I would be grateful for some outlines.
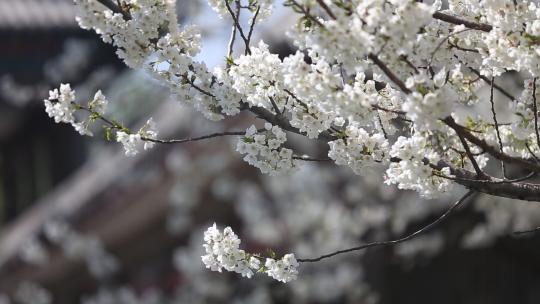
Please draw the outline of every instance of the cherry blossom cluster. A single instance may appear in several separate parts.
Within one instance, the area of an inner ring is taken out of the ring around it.
[[[356,58],[362,58],[371,53],[375,53],[383,49],[389,53],[394,52],[399,55],[410,53],[414,46],[417,34],[420,28],[429,23],[432,14],[436,7],[415,1],[408,1],[394,0],[390,1],[380,0],[372,0],[368,1],[353,1],[349,4],[340,5],[326,1],[332,15],[327,19],[315,17],[299,24],[293,34],[298,44],[303,48],[310,49],[323,57],[329,62],[336,60],[349,69],[354,70],[367,66],[365,62]],[[318,5],[316,1],[304,1],[308,9],[315,9]]]
[[[122,14],[114,13],[110,10],[106,9],[102,4],[94,0],[74,0],[75,4],[81,9],[77,19],[80,27],[84,29],[92,29],[102,36],[103,42],[110,43],[117,47],[117,54],[129,67],[136,68],[142,67],[147,58],[155,48],[155,43],[152,41],[159,38],[161,28],[166,28],[171,16],[171,8],[168,0],[136,0],[122,1],[123,5],[129,8],[129,13],[130,17],[128,21]],[[176,24],[175,20],[172,24]]]
[[[280,108],[284,107],[285,100],[283,97],[283,93],[277,85],[282,82],[282,73],[280,73],[281,61],[277,55],[270,53],[266,44],[261,41],[257,47],[252,47],[250,55],[242,55],[235,61],[229,72],[230,76],[233,80],[232,88],[241,94],[245,96],[246,100],[250,105],[272,109],[272,100]]]
[[[434,175],[435,169],[431,168],[429,164],[437,164],[440,159],[439,154],[429,148],[424,137],[415,135],[409,138],[403,137],[399,137],[390,150],[390,156],[398,159],[401,161],[391,163],[386,173],[387,178],[385,182],[388,184],[397,184],[399,189],[410,189],[418,191],[421,195],[429,198],[438,196],[449,191],[453,185],[451,181],[442,176],[451,176],[450,168],[446,167],[440,170],[440,175]]]
[[[116,130],[116,141],[122,144],[125,151],[126,156],[135,156],[139,151],[151,149],[154,145],[158,134],[156,123],[151,118],[135,133],[126,128],[114,121],[107,119],[104,115],[108,101],[101,91],[96,92],[93,99],[85,106],[81,106],[75,102],[76,96],[69,84],[61,84],[60,89],[55,89],[49,92],[49,98],[44,101],[46,112],[58,123],[69,123],[82,135],[92,136],[93,134],[89,127],[95,122],[99,120],[103,121],[107,137],[111,136],[112,130]],[[87,119],[76,123],[75,114],[76,111],[88,113]]]
[[[488,33],[482,33],[477,46],[482,56],[482,71],[487,75],[498,76],[507,70],[526,71],[534,77],[540,76],[540,54],[538,50],[538,44],[540,40],[540,4],[536,1],[482,1],[478,0],[460,1],[449,1],[450,9],[463,16],[468,16],[491,25],[493,29]]]
[[[441,125],[439,119],[445,118],[452,113],[453,103],[448,100],[457,100],[458,96],[450,85],[446,85],[447,70],[443,67],[439,72],[434,75],[432,80],[424,71],[408,78],[405,85],[410,89],[415,90],[407,98],[401,107],[414,122],[416,129],[421,131],[438,129]]]
[[[263,267],[261,264],[262,257],[250,254],[239,248],[241,241],[231,228],[227,227],[221,232],[215,224],[208,228],[204,234],[204,248],[207,254],[202,256],[202,260],[208,269],[215,271],[222,272],[223,269],[241,274],[244,277],[251,278],[255,272],[265,272],[271,277],[284,283],[297,279],[299,265],[295,258],[294,254],[285,254],[282,259],[276,260],[272,258],[267,258]]]
[[[524,83],[524,89],[519,98],[509,105],[510,111],[514,114],[516,119],[514,120],[509,128],[505,128],[506,132],[502,133],[507,136],[503,136],[504,141],[507,145],[504,147],[506,153],[523,157],[527,157],[529,154],[529,149],[536,153],[540,152],[540,148],[536,143],[537,140],[535,130],[535,124],[534,105],[540,98],[540,81],[535,81],[532,79],[527,79]]]
[[[339,139],[335,141],[329,142],[330,150],[328,156],[334,160],[337,165],[345,165],[351,167],[356,174],[362,174],[362,171],[367,167],[376,165],[388,161],[389,145],[388,140],[384,138],[384,135],[377,133],[371,135],[364,129],[351,126],[348,126],[345,132],[346,136],[345,139]]]
[[[265,131],[259,132],[254,125],[247,129],[245,135],[237,142],[237,151],[242,154],[246,154],[243,159],[250,164],[260,169],[262,173],[273,175],[290,171],[296,167],[296,162],[293,158],[293,151],[282,146],[286,141],[286,134],[280,127],[271,125],[270,123],[265,123]]]
[[[89,136],[93,136],[93,134],[89,128],[90,124],[94,121],[95,117],[90,117],[86,120],[76,122],[74,113],[81,108],[74,102],[76,98],[74,89],[73,91],[69,84],[61,84],[59,89],[55,89],[49,92],[49,98],[44,101],[45,109],[49,116],[54,119],[56,123],[70,123],[79,134]],[[93,100],[89,101],[87,109],[91,112],[97,113],[94,115],[102,115],[106,109],[108,102],[107,100],[100,90],[95,93]]]
[[[200,32],[195,26],[188,26],[181,29],[176,19],[175,8],[175,1],[167,0],[136,0],[122,1],[126,14],[114,13],[96,0],[88,1],[75,1],[81,12],[78,18],[79,25],[85,29],[92,29],[102,36],[103,40],[116,46],[118,55],[130,67],[143,69],[171,89],[172,93],[177,95],[179,100],[193,106],[209,119],[218,120],[223,118],[220,112],[220,105],[213,94],[208,91],[213,86],[220,87],[215,82],[215,78],[204,63],[197,62],[192,58],[200,52]],[[239,113],[229,107],[224,107],[223,112],[228,113]]]
[[[73,113],[75,112],[75,108],[72,103],[75,99],[75,92],[71,88],[69,84],[61,84],[59,89],[55,89],[49,92],[49,99],[44,100],[45,104],[45,109],[48,115],[55,120],[56,123],[74,123],[75,117],[74,119]]]
[[[151,117],[140,129],[137,133],[128,133],[125,131],[118,131],[116,134],[116,140],[123,145],[125,152],[126,156],[134,156],[139,153],[142,149],[147,150],[152,148],[156,144],[152,140],[156,140],[158,133],[156,124]]]

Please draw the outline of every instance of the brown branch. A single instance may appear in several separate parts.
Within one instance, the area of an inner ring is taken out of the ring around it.
[[[458,17],[456,16],[448,15],[444,13],[440,12],[435,12],[432,16],[436,19],[449,23],[457,25],[463,25],[468,28],[482,31],[486,32],[490,32],[493,28],[492,26],[488,24],[472,22]]]
[[[441,170],[446,167],[449,167],[455,182],[472,190],[494,196],[530,201],[540,202],[540,184],[513,182],[509,180],[501,179],[486,175],[485,179],[479,179],[475,172],[459,168],[455,168],[443,161],[441,161],[437,164],[428,164],[435,170]],[[518,180],[527,179],[533,176],[529,175],[524,178],[516,179]]]
[[[225,132],[213,133],[211,134],[198,137],[190,137],[182,139],[167,139],[169,140],[161,139],[155,139],[144,137],[140,138],[143,140],[156,143],[165,144],[179,144],[188,142],[199,141],[212,138],[227,136],[241,136],[246,134],[246,131],[233,131],[229,132]],[[258,130],[259,132],[263,130]]]
[[[244,42],[246,51],[245,49],[246,54],[251,54],[250,48],[249,45],[249,41],[247,37],[246,37],[242,28],[237,17],[233,11],[227,0],[224,0],[226,7],[233,20],[233,22],[236,26]]]
[[[293,156],[292,158],[296,160],[298,160],[310,162],[328,162],[333,160],[329,158],[321,158],[323,159],[309,157],[307,156]]]
[[[538,111],[537,107],[536,90],[536,82],[537,78],[535,77],[533,80],[533,90],[532,94],[533,100],[534,120],[535,130],[536,138],[538,147],[540,148],[540,136],[538,126]]]
[[[471,67],[467,66],[469,69],[470,70],[480,78],[490,85],[493,84],[493,87],[499,91],[502,94],[512,101],[516,100],[516,98],[507,91],[500,86],[495,83],[485,76],[483,75],[477,70]]]
[[[260,12],[260,6],[258,6],[256,11],[251,21],[251,22],[247,39],[247,44],[250,45],[253,32],[257,18]]]
[[[381,69],[389,79],[401,89],[405,94],[409,94],[413,92],[412,91],[408,89],[403,81],[396,76],[388,67],[385,63],[380,60],[377,55],[373,54],[369,54],[368,57],[371,61]]]
[[[337,19],[335,15],[332,11],[326,4],[323,0],[316,0],[317,2],[330,17],[334,20],[336,20]]]
[[[475,49],[465,48],[458,45],[457,43],[452,43],[454,42],[450,41],[448,43],[451,47],[461,51],[466,52],[479,53],[479,50]]]
[[[302,132],[297,128],[293,127],[287,119],[281,115],[276,115],[262,107],[252,106],[247,109],[258,117],[272,124],[273,125],[277,125],[283,129],[290,132],[305,136],[306,134]],[[328,131],[324,131],[319,134],[318,139],[326,142],[335,140],[338,138],[332,134]]]
[[[435,227],[443,221],[459,207],[473,194],[476,192],[470,190],[455,203],[451,207],[435,220],[429,224],[410,234],[404,237],[395,240],[374,242],[346,249],[336,251],[328,254],[322,255],[316,258],[300,258],[296,260],[301,263],[305,263],[316,262],[338,255],[346,253],[358,251],[373,247],[378,247],[394,245],[405,242],[414,238],[429,231]]]
[[[481,170],[472,153],[467,142],[463,136],[458,130],[454,129],[460,140],[465,150],[467,156],[471,162],[476,173],[479,178],[483,178],[485,177],[485,173]]]
[[[440,41],[432,52],[430,56],[430,59],[427,66],[430,67],[431,67],[433,60],[435,55],[445,42],[449,40],[448,39],[455,35],[471,30],[472,29],[466,29],[459,31],[450,33],[447,35]]]
[[[456,123],[452,117],[448,117],[441,120],[458,133],[459,133],[470,142],[478,146],[488,153],[501,161],[505,161],[509,163],[514,163],[532,171],[536,172],[540,172],[540,166],[539,164],[528,159],[517,157],[513,157],[501,152],[500,150],[490,145],[484,140],[477,137],[472,134],[464,127]]]
[[[417,74],[419,73],[419,71],[415,65],[410,61],[406,55],[400,55],[399,58],[402,61],[409,67]]]
[[[230,67],[230,63],[229,60],[232,60],[232,57],[234,45],[236,38],[237,28],[236,23],[233,22],[233,26],[232,26],[230,39],[228,44],[227,61],[227,67]],[[240,13],[241,9],[239,4],[239,0],[237,0],[236,3],[236,15],[240,17]]]
[[[269,97],[269,99],[271,102],[271,104],[273,108],[277,115],[282,115],[282,113],[276,103],[273,97]]]
[[[111,0],[95,0],[105,6],[106,8],[110,9],[113,13],[117,13],[122,15],[124,20],[126,20],[126,21],[131,19],[131,15],[126,11],[119,6]]]
[[[515,183],[524,181],[529,179],[537,175],[537,173],[533,172],[530,173],[525,176],[513,179],[501,179],[496,181],[491,178],[493,177],[487,177],[487,179],[470,179],[462,177],[460,177],[448,176],[440,173],[434,172],[433,174],[439,177],[455,181],[456,182],[469,182],[477,184],[480,183],[488,184],[493,185],[509,183]]]

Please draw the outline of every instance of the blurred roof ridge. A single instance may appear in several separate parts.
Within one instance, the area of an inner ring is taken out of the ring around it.
[[[75,18],[76,14],[76,9],[71,0],[0,0],[0,30],[34,30],[60,28],[76,28]]]

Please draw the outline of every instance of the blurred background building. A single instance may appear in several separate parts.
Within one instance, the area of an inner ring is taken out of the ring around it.
[[[47,95],[48,89],[60,82],[71,82],[75,85],[91,82],[104,82],[120,72],[123,67],[115,55],[113,49],[97,40],[95,35],[78,27],[74,20],[75,8],[69,1],[49,0],[2,0],[0,4],[0,38],[2,42],[0,49],[0,187],[1,220],[5,223],[10,222],[41,196],[50,190],[84,162],[87,154],[83,139],[64,126],[53,126],[43,112],[42,99]]]

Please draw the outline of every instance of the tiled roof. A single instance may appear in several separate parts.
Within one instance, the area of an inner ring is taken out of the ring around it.
[[[76,24],[75,19],[76,9],[71,0],[0,0],[0,30],[44,29],[67,28],[75,28]]]

